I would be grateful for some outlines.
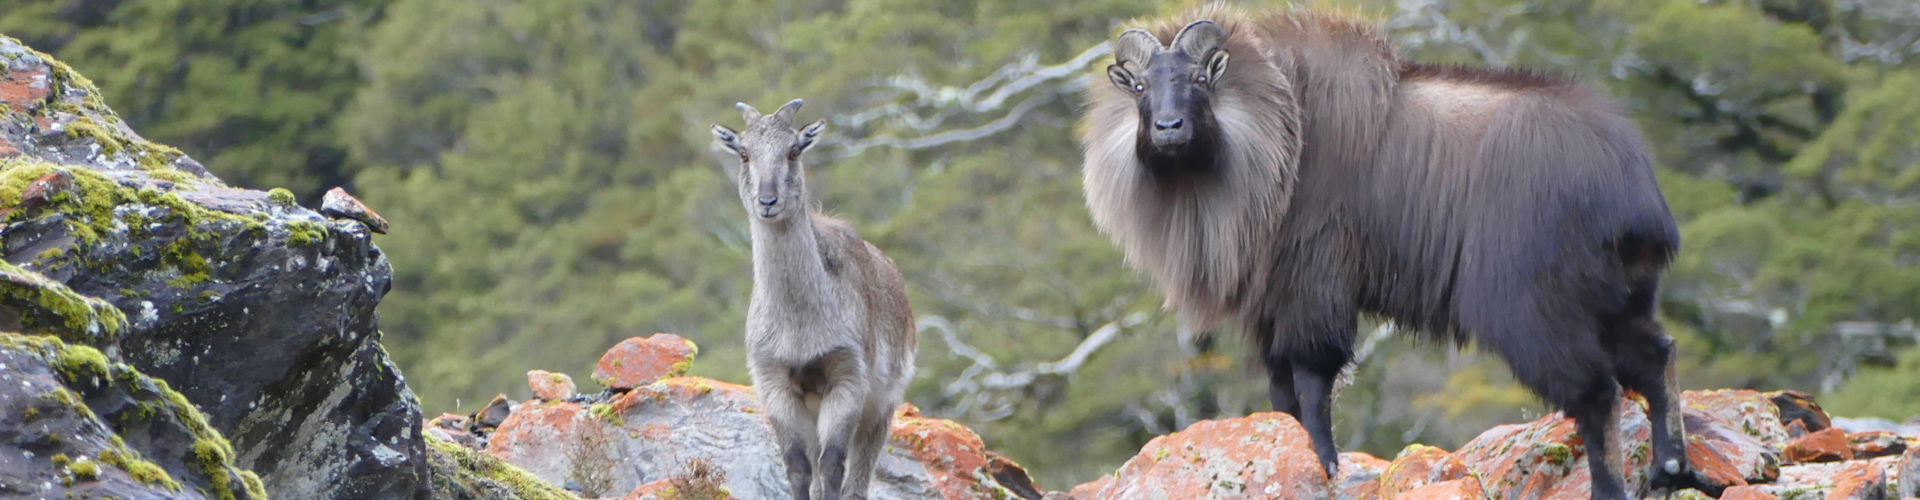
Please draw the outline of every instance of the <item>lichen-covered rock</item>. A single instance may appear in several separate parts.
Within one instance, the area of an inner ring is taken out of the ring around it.
[[[1855,458],[1873,458],[1883,456],[1898,455],[1906,451],[1909,447],[1908,439],[1892,431],[1867,431],[1863,432],[1850,432],[1846,434],[1847,446]]]
[[[531,475],[590,497],[660,498],[671,484],[680,494],[708,483],[738,498],[788,499],[785,470],[767,420],[748,387],[698,377],[670,376],[618,391],[558,399],[537,399],[510,405],[510,415],[494,430],[482,432],[487,454],[527,470]],[[986,450],[978,434],[951,421],[925,417],[909,404],[898,408],[890,442],[878,463],[870,498],[920,499],[924,498],[971,499],[1039,498],[1042,492],[1019,466]],[[655,342],[671,339],[669,346],[684,344],[677,336],[654,335]],[[613,350],[628,352],[639,339],[631,339]]]
[[[1381,495],[1392,497],[1428,485],[1456,480],[1470,475],[1467,466],[1460,458],[1445,450],[1435,447],[1415,443],[1406,447],[1388,466],[1379,478]],[[1475,482],[1475,491],[1479,491],[1479,484]]]
[[[478,451],[434,437],[429,437],[425,440],[429,447],[428,462],[431,468],[431,485],[433,498],[440,500],[578,500],[577,496],[533,476],[525,471]]]
[[[1424,485],[1391,497],[1400,500],[1458,500],[1487,498],[1479,480],[1472,477],[1461,478]]]
[[[1074,499],[1169,498],[1324,498],[1332,496],[1329,481],[1311,450],[1307,434],[1293,418],[1281,412],[1260,412],[1244,417],[1197,422],[1180,431],[1150,440],[1138,455],[1127,461],[1113,477],[1096,486],[1074,489]]]
[[[1885,498],[1887,481],[1890,470],[1896,466],[1897,457],[1882,457],[1873,459],[1790,465],[1781,467],[1779,477],[1773,482],[1754,485],[1761,490],[1785,500],[1837,499],[1850,498]],[[1863,487],[1864,483],[1878,485],[1877,489]],[[1863,494],[1870,495],[1876,490],[1880,496],[1857,496]]]
[[[428,492],[418,404],[378,343],[375,306],[388,289],[391,271],[361,222],[330,219],[262,192],[227,186],[180,151],[142,139],[113,113],[90,82],[55,60],[0,35],[0,227],[0,258],[60,286],[9,280],[8,290],[70,291],[74,296],[40,300],[0,299],[0,319],[94,346],[147,374],[166,381],[203,410],[208,420],[233,440],[236,462],[263,475],[272,494],[285,498],[423,498]],[[72,323],[77,306],[93,307],[106,303],[123,315],[97,314],[100,325]]]
[[[1718,500],[1778,500],[1777,496],[1767,492],[1756,486],[1737,486],[1726,489]]]
[[[1340,456],[1340,477],[1335,483],[1335,499],[1340,500],[1371,500],[1383,497],[1382,492],[1381,478],[1389,466],[1389,462],[1362,452],[1342,452]]]
[[[1793,440],[1787,444],[1783,451],[1784,458],[1791,463],[1806,463],[1850,460],[1854,458],[1845,433],[1838,428],[1828,428]]]
[[[108,362],[106,356],[91,347],[68,344],[54,337],[0,333],[0,498],[96,498],[265,499],[265,492],[258,476],[233,464],[234,451],[226,439],[190,404],[163,381],[153,379],[124,364]]]
[[[461,445],[468,448],[477,449],[485,447],[470,428],[473,424],[471,419],[467,416],[448,413],[444,413],[439,416],[429,420],[423,426],[425,436]]]
[[[1833,426],[1832,419],[1811,395],[1799,391],[1789,390],[1767,392],[1763,395],[1776,406],[1779,421],[1784,425],[1791,425],[1798,421],[1806,432],[1817,432]]]
[[[596,365],[592,378],[604,386],[616,389],[627,389],[650,383],[661,378],[684,375],[698,351],[697,346],[689,340],[670,333],[657,333],[647,337],[634,337],[626,339],[607,351]]]
[[[1486,494],[1493,499],[1519,498],[1589,498],[1590,473],[1585,445],[1580,440],[1572,419],[1556,412],[1530,422],[1497,426],[1475,438],[1455,452],[1480,479]],[[1626,482],[1630,492],[1641,489],[1646,482],[1648,465],[1651,461],[1649,439],[1651,433],[1644,409],[1636,400],[1627,398],[1620,404],[1620,421]]]
[[[548,400],[563,400],[571,398],[576,395],[576,387],[570,376],[562,373],[558,373],[541,370],[530,370],[527,374],[527,380],[530,388],[536,398]]]

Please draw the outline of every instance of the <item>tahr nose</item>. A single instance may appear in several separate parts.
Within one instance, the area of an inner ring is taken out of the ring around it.
[[[1156,121],[1155,120],[1154,125],[1157,130],[1176,130],[1180,128],[1185,120],[1181,119],[1172,119],[1174,120]]]
[[[777,203],[777,197],[761,197],[757,200],[760,205],[765,206],[771,206]]]

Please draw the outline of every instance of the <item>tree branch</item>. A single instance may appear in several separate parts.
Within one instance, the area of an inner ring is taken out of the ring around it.
[[[1063,358],[1010,370],[1002,369],[1000,363],[991,356],[961,340],[951,322],[940,316],[923,314],[917,321],[916,328],[921,331],[937,330],[940,337],[954,355],[968,360],[972,363],[945,386],[944,393],[959,400],[958,409],[963,413],[978,407],[987,408],[982,416],[985,421],[997,420],[1011,414],[1013,403],[1021,400],[1015,395],[1031,390],[1039,381],[1073,375],[1099,350],[1110,344],[1123,330],[1144,322],[1149,317],[1144,313],[1134,313],[1096,329]]]
[[[838,126],[857,129],[884,120],[910,134],[902,136],[884,134],[838,141],[827,154],[834,159],[848,158],[874,147],[890,147],[911,150],[924,149],[986,138],[1008,130],[1019,124],[1034,108],[1077,90],[1084,84],[1079,75],[1098,58],[1110,53],[1110,43],[1102,42],[1059,64],[1044,66],[1031,54],[1001,67],[985,78],[965,86],[938,86],[916,76],[895,76],[882,81],[878,87],[892,91],[887,100],[911,99],[905,103],[894,102],[833,118]],[[999,117],[977,126],[942,130],[948,120],[960,115],[980,115],[1003,112]],[[1038,93],[1007,106],[1015,97],[1037,89]]]

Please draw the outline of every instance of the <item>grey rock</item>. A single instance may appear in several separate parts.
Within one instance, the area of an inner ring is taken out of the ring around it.
[[[390,287],[391,269],[362,222],[331,219],[297,206],[270,202],[266,192],[229,187],[179,151],[143,140],[110,112],[90,83],[8,37],[0,37],[0,86],[29,82],[13,93],[27,98],[0,111],[0,164],[8,181],[51,169],[72,175],[75,194],[33,207],[13,207],[0,216],[0,257],[63,284],[79,295],[101,299],[125,314],[125,332],[87,342],[147,374],[165,380],[203,410],[208,420],[232,439],[238,464],[261,475],[275,498],[426,498],[430,491],[418,403],[380,345],[375,307]]]
[[[178,406],[166,386],[125,365],[109,365],[99,362],[105,357],[91,348],[70,346],[52,337],[0,333],[0,480],[0,498],[219,498],[223,492],[237,499],[262,499],[264,494],[258,476],[233,466],[228,443],[191,408]]]

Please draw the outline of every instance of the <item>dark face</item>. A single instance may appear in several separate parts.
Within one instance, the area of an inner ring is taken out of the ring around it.
[[[1177,37],[1173,48],[1161,49],[1156,42],[1144,42],[1138,37],[1151,35],[1139,32],[1122,36],[1122,42],[1132,42],[1131,49],[1120,55],[1121,63],[1109,66],[1108,74],[1113,84],[1136,97],[1139,121],[1136,144],[1137,153],[1150,172],[1157,176],[1208,171],[1214,166],[1214,153],[1218,148],[1218,126],[1213,112],[1215,84],[1226,68],[1227,54],[1214,43],[1198,43]],[[1140,73],[1129,70],[1144,67]]]

